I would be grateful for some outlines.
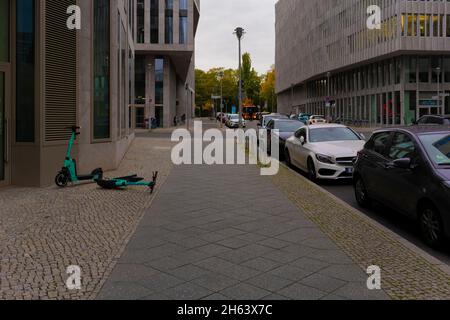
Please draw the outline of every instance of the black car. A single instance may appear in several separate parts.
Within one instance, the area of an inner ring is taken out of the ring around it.
[[[422,117],[416,122],[414,123],[417,125],[450,125],[450,115],[427,115]]]
[[[278,137],[279,142],[280,156],[280,160],[284,156],[285,146],[286,140],[295,134],[300,128],[305,126],[305,124],[297,120],[283,119],[273,119],[268,122],[267,129],[268,135],[267,148],[269,155],[272,149],[271,146],[271,139],[272,133]],[[277,131],[275,134],[275,129]]]
[[[380,130],[375,132],[363,150],[359,152],[355,166],[354,184],[356,199],[360,206],[366,207],[370,205],[372,200],[382,203],[418,221],[423,239],[429,246],[440,246],[445,238],[450,236],[450,126],[412,126],[414,127]]]

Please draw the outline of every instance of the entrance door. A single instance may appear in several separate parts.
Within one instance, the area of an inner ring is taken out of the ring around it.
[[[156,106],[155,118],[156,118],[157,123],[157,127],[160,128],[164,127],[164,107],[162,106]]]
[[[4,67],[0,67],[0,187],[4,186],[10,183],[10,167],[9,163],[10,159],[10,148],[9,144],[10,138],[10,120],[9,116],[10,106],[10,74],[8,70]]]

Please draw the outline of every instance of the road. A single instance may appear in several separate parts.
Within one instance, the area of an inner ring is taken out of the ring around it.
[[[380,204],[374,204],[372,208],[366,209],[359,207],[355,199],[353,187],[351,181],[340,181],[336,182],[321,182],[319,186],[353,207],[365,214],[369,218],[379,223],[394,232],[401,237],[420,248],[437,259],[450,266],[450,241],[443,250],[435,250],[425,245],[421,240],[418,232],[416,223],[397,212]],[[256,122],[252,122],[247,126],[250,128],[256,128]],[[300,170],[294,170],[298,173],[306,177]],[[369,133],[365,133],[366,138],[370,137]]]

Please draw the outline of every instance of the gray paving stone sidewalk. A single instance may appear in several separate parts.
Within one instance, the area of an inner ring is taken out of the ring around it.
[[[97,299],[135,299],[156,300],[165,299],[186,300],[213,299],[221,300],[248,299],[252,300],[273,299],[315,300],[320,299],[389,299],[383,291],[369,291],[366,285],[367,275],[323,233],[311,222],[298,209],[268,178],[260,176],[258,168],[253,166],[181,166],[174,169],[152,205],[147,211],[122,256],[100,292]]]

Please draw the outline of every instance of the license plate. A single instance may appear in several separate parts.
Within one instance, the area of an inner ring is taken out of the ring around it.
[[[346,168],[346,173],[349,174],[353,174],[354,172],[354,168]]]

